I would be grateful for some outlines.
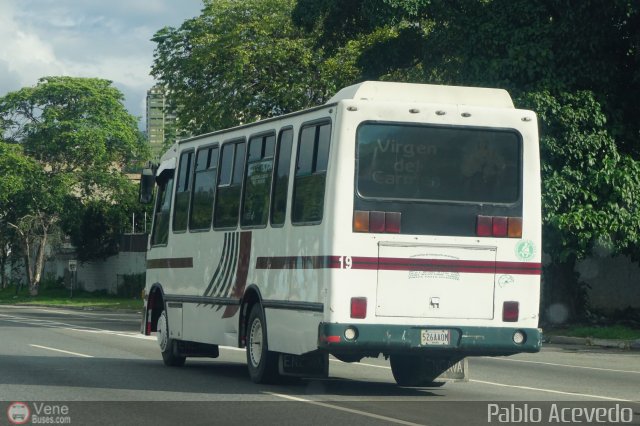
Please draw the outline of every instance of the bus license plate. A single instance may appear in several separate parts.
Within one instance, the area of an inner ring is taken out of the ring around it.
[[[432,329],[422,329],[421,332],[421,346],[430,345],[450,345],[450,330],[440,329],[436,330]]]

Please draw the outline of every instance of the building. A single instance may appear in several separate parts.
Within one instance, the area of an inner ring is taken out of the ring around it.
[[[176,115],[172,112],[168,110],[164,89],[159,86],[155,86],[147,91],[146,104],[146,130],[152,154],[152,158],[157,160],[161,155],[164,150],[165,139],[168,133],[175,131],[176,119]]]

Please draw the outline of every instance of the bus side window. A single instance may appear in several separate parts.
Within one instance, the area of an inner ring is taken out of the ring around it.
[[[176,195],[173,218],[173,231],[176,232],[186,231],[188,219],[191,194],[191,180],[193,157],[193,151],[181,153],[177,180],[176,185]]]
[[[280,131],[276,157],[276,168],[274,174],[274,179],[272,200],[271,207],[271,222],[272,226],[282,226],[285,222],[288,193],[288,189],[291,159],[293,136],[293,129],[290,128]]]
[[[323,212],[326,174],[328,163],[331,127],[331,123],[320,123],[303,126],[300,133],[293,197],[292,224],[316,224],[322,222]]]
[[[193,187],[194,191],[190,213],[189,226],[190,230],[208,230],[211,226],[215,188],[216,184],[218,161],[218,156],[219,148],[217,146],[200,149],[197,153]]]
[[[151,246],[162,245],[168,244],[169,224],[171,202],[173,191],[173,176],[164,181],[159,182],[158,192],[157,195],[151,240]]]
[[[214,228],[233,228],[237,227],[238,221],[241,190],[245,157],[246,142],[244,140],[227,143],[222,147],[222,156],[220,166],[220,174],[215,202],[214,215]]]
[[[265,226],[268,220],[269,202],[269,193],[271,188],[271,184],[275,143],[275,134],[264,135],[252,137],[249,142],[249,152],[247,158],[245,187],[244,191],[241,221],[241,226]]]

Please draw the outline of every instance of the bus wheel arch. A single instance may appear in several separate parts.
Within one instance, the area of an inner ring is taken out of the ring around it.
[[[165,309],[165,301],[164,294],[161,284],[156,283],[150,289],[147,301],[147,320],[150,325],[149,331],[153,332],[157,331],[158,322],[162,313]]]
[[[178,353],[177,346],[177,342],[173,339],[169,337],[168,319],[167,314],[166,303],[163,290],[161,285],[157,283],[152,286],[148,296],[147,313],[150,331],[157,331],[157,341],[160,349],[164,364],[168,366],[183,366],[186,360],[186,357]]]
[[[240,324],[241,328],[240,339],[240,344],[246,348],[247,365],[249,374],[252,381],[256,383],[274,383],[279,379],[278,364],[278,354],[269,350],[268,345],[268,335],[266,317],[259,289],[255,285],[251,285],[247,289],[241,303],[240,316]]]
[[[238,345],[240,347],[246,347],[249,316],[252,308],[256,304],[262,304],[262,298],[259,290],[257,286],[252,284],[246,290],[240,302],[239,326]]]

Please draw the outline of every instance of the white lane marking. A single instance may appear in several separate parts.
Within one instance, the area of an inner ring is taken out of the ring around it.
[[[29,345],[29,346],[42,349],[73,355],[88,358],[93,358],[93,356],[64,350],[49,347],[32,344]]]
[[[640,371],[626,370],[610,369],[598,367],[593,367],[572,365],[555,363],[537,361],[523,360],[505,358],[483,357],[481,359],[486,359],[498,361],[515,362],[536,364],[562,367],[583,369],[604,371],[613,372],[627,373],[634,374],[640,374]]]
[[[480,380],[471,379],[468,381],[502,387],[506,387],[526,390],[530,390],[564,395],[577,396],[614,401],[625,402],[634,402],[631,400],[602,396],[598,395],[586,394],[574,392],[567,392],[548,389],[539,388],[524,386],[515,385],[511,385],[493,382],[484,381]]]
[[[424,424],[420,424],[380,415],[364,411],[344,407],[303,398],[282,394],[270,392],[264,392],[267,394],[281,398],[298,402],[302,402],[322,407],[350,413],[367,417],[399,424],[413,426],[427,426]]]
[[[115,318],[110,318],[109,315],[114,316],[114,315],[121,316],[123,314],[116,314],[104,312],[86,311],[79,312],[47,309],[40,309],[37,311],[59,314],[64,315],[75,316],[85,318],[95,318],[101,321],[129,322],[132,320],[131,319]],[[141,317],[142,313],[137,314],[131,313],[127,313],[123,315],[128,315],[137,319]]]
[[[559,391],[551,389],[529,387],[525,386],[505,384],[472,379],[469,379],[469,382],[473,382],[496,386],[514,388],[526,390],[530,390],[549,393],[567,395],[578,396],[590,398],[607,400],[625,402],[632,402],[632,400],[628,400],[620,398],[616,398],[598,395]],[[364,363],[354,363],[351,365],[357,365],[387,369],[391,368],[387,366],[382,366]]]

